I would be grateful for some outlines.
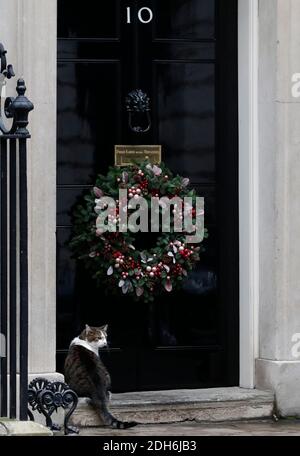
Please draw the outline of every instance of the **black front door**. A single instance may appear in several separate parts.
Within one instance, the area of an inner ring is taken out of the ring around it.
[[[112,374],[114,391],[238,385],[238,188],[237,131],[237,0],[231,0],[92,0],[78,1],[58,0],[58,144],[57,211],[57,286],[58,370],[62,370],[63,361],[70,341],[82,328],[83,324],[97,325],[108,323],[110,327],[110,349],[102,355]],[[162,160],[175,172],[190,178],[199,195],[205,197],[206,223],[210,237],[205,243],[206,251],[198,268],[189,278],[182,292],[159,299],[153,304],[136,304],[125,298],[106,298],[102,288],[97,289],[80,263],[73,260],[67,244],[72,227],[70,214],[79,197],[92,186],[97,173],[105,173],[109,165],[114,165],[114,148],[116,144],[162,144]],[[139,136],[130,131],[125,106],[125,96],[134,88],[142,88],[151,97],[153,126],[149,133]]]

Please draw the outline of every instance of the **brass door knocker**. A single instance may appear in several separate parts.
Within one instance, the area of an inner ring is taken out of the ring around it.
[[[129,127],[133,132],[138,133],[146,133],[150,130],[152,125],[150,111],[151,111],[150,106],[150,99],[147,94],[140,89],[136,89],[131,91],[126,98],[126,106],[129,117],[128,121]],[[139,125],[134,125],[134,120],[142,115],[146,115],[147,124],[143,127]]]

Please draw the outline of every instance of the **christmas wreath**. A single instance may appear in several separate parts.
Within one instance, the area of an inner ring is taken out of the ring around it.
[[[196,201],[196,191],[189,188],[189,179],[178,176],[174,176],[164,164],[152,165],[147,161],[123,168],[111,167],[106,176],[98,175],[94,189],[84,198],[84,203],[76,206],[74,213],[74,230],[70,244],[75,258],[83,260],[90,273],[100,286],[110,293],[114,292],[125,295],[129,295],[136,300],[153,301],[156,296],[181,288],[184,280],[200,259],[201,245],[197,244],[186,243],[187,231],[175,232],[174,223],[183,219],[183,214],[189,213],[191,222],[195,223],[199,215],[192,204],[186,205],[179,209],[176,203],[170,213],[170,223],[171,229],[167,232],[163,232],[162,222],[160,221],[156,244],[148,249],[140,249],[135,246],[136,234],[129,230],[122,232],[119,228],[121,214],[119,204],[120,190],[125,191],[129,202],[142,198],[150,204],[154,200],[164,199],[171,200],[177,197],[184,201]],[[107,213],[107,231],[100,227],[97,221],[105,209]],[[101,203],[106,196],[112,198],[117,204]],[[159,215],[164,209],[163,205],[159,203]],[[129,203],[126,211],[132,214]]]

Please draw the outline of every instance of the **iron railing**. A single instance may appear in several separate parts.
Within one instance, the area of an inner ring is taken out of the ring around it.
[[[33,109],[33,105],[25,96],[26,88],[24,80],[20,78],[17,83],[17,97],[2,98],[2,89],[8,80],[15,76],[12,65],[7,65],[6,52],[2,44],[0,44],[0,173],[1,178],[0,191],[0,219],[1,249],[0,253],[1,283],[0,294],[1,298],[0,309],[0,416],[12,418],[18,417],[22,420],[27,420],[28,380],[28,212],[27,189],[27,141],[31,137],[27,129],[29,112]],[[5,126],[9,121],[10,127]]]

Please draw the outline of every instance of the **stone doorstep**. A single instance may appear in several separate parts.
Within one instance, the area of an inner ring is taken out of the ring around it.
[[[231,388],[221,388],[194,390],[179,390],[146,392],[126,393],[113,395],[110,410],[115,417],[123,421],[135,421],[141,424],[168,423],[173,423],[186,421],[209,422],[220,422],[270,418],[274,409],[274,393],[267,391],[251,390],[235,387]],[[87,398],[81,398],[72,418],[72,425],[82,427],[95,427],[103,425]]]
[[[31,421],[21,421],[13,420],[5,418],[0,418],[0,436],[52,436],[53,432],[49,429],[42,425]]]

